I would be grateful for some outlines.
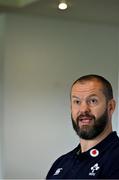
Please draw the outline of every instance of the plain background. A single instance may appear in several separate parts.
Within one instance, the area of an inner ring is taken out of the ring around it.
[[[79,140],[72,128],[70,117],[70,100],[69,96],[71,84],[79,77],[86,74],[95,73],[103,76],[109,80],[112,84],[116,101],[118,101],[118,66],[119,44],[119,29],[117,26],[111,25],[81,22],[75,21],[67,21],[59,19],[26,16],[13,14],[15,15],[0,15],[0,89],[0,117],[0,143],[1,147],[0,152],[1,166],[0,170],[1,178],[44,178],[55,159],[61,155],[71,150],[78,145]],[[113,128],[119,132],[118,113],[117,108],[113,117]]]

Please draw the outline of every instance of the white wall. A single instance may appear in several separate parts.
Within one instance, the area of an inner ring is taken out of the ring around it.
[[[3,165],[2,163],[3,161],[2,162],[3,158],[2,160],[3,156],[3,69],[4,53],[4,39],[5,23],[5,15],[2,15],[1,13],[0,18],[0,178],[2,178],[2,169],[3,171],[2,166]]]
[[[119,69],[118,71],[118,87],[117,100],[117,116],[118,122],[117,126],[118,132],[117,130],[118,134],[119,137]],[[119,63],[118,62],[118,64],[119,64]]]
[[[118,28],[112,26],[65,21],[58,19],[51,19],[27,17],[15,15],[7,15],[7,21],[6,48],[4,66],[4,147],[4,178],[44,178],[46,175],[48,170],[55,159],[63,153],[68,152],[77,145],[79,141],[72,128],[70,117],[69,93],[72,82],[80,76],[89,73],[96,73],[104,76],[111,81],[114,89],[115,96],[117,95],[118,69],[118,42],[117,38],[118,34]],[[117,111],[114,117],[114,130],[117,126]]]

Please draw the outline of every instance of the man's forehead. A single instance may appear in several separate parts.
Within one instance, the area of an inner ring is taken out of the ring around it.
[[[99,83],[101,82],[94,80],[96,81],[89,81],[77,82],[77,83],[73,85],[72,90],[72,92],[86,92],[93,91],[91,92],[98,91],[102,91],[103,87],[102,88],[102,83]]]

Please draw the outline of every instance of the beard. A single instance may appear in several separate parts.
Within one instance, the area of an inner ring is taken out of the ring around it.
[[[79,137],[86,140],[90,140],[95,138],[96,137],[101,133],[102,133],[106,126],[108,122],[108,115],[107,108],[102,115],[99,118],[95,119],[97,118],[93,115],[88,113],[87,112],[80,115],[76,118],[76,123],[75,121],[72,116],[71,114],[72,124],[74,129]],[[91,125],[82,125],[82,127],[79,126],[79,121],[84,117],[91,118],[91,121],[93,121],[93,124]]]

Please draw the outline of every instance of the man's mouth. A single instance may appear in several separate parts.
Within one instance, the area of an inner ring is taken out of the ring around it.
[[[92,121],[93,118],[88,116],[89,117],[86,116],[84,117],[79,118],[79,124],[82,125],[89,125]]]

